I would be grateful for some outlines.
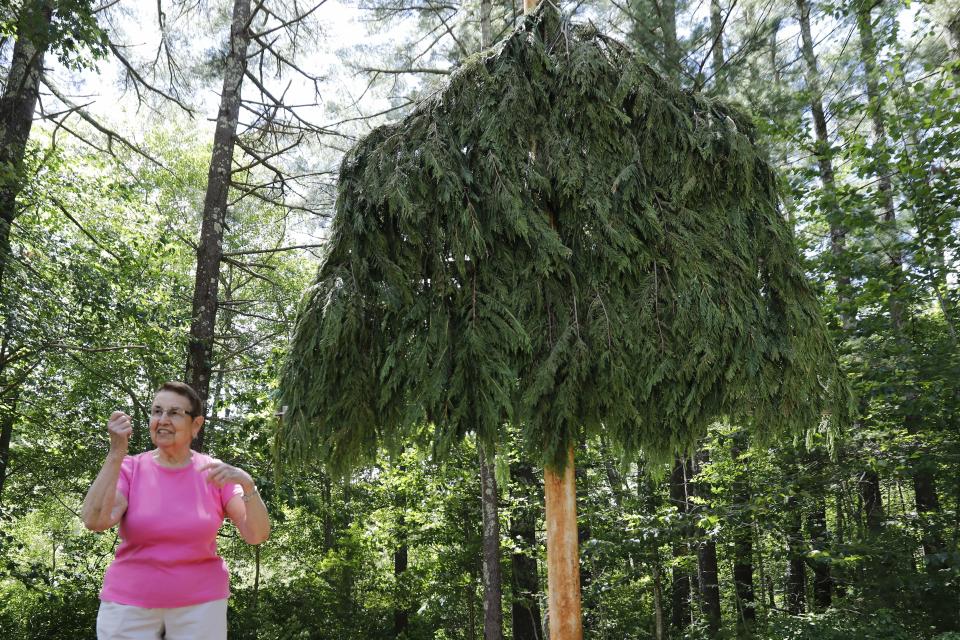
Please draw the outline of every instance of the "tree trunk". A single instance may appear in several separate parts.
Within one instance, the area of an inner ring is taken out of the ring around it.
[[[484,640],[503,640],[502,579],[500,556],[500,532],[498,506],[498,494],[492,458],[488,459],[483,446],[478,443],[482,498],[482,528],[484,607]]]
[[[322,502],[323,508],[322,514],[323,548],[325,552],[334,548],[335,542],[333,519],[332,482],[330,476],[325,472],[321,472],[320,475]]]
[[[3,504],[3,494],[9,466],[9,458],[10,446],[14,424],[16,420],[16,409],[19,397],[19,384],[8,398],[3,399],[2,403],[0,403],[0,504]]]
[[[492,0],[480,0],[480,16],[481,38],[481,49],[487,49],[493,44],[492,39],[492,27],[491,20]]]
[[[691,614],[690,610],[691,580],[689,573],[683,566],[683,558],[689,555],[689,534],[685,524],[679,541],[675,541],[672,550],[674,565],[672,570],[671,615],[671,627],[677,632],[681,632],[689,626]],[[690,509],[688,482],[691,472],[689,460],[681,457],[676,457],[669,483],[670,502],[677,510],[680,518],[686,518]]]
[[[880,535],[883,526],[884,514],[882,497],[879,476],[875,471],[869,470],[861,474],[858,485],[860,496],[862,500],[867,532],[870,536]]]
[[[829,139],[823,100],[823,90],[820,81],[821,77],[815,53],[810,21],[810,6],[806,0],[797,0],[801,37],[801,52],[805,64],[804,73],[810,97],[810,103],[815,135],[814,151],[817,157],[818,169],[824,194],[820,204],[828,223],[830,232],[831,266],[840,306],[840,315],[845,333],[851,337],[854,326],[855,311],[852,299],[851,279],[845,258],[847,229],[837,199],[834,168],[832,163],[833,153]]]
[[[185,381],[198,392],[206,412],[212,368],[212,353],[216,322],[220,269],[223,253],[223,236],[226,223],[228,194],[231,180],[234,145],[238,125],[242,86],[247,64],[247,51],[251,38],[251,0],[235,0],[234,4],[228,54],[225,67],[223,85],[215,132],[202,219],[200,241],[197,251],[197,265]],[[202,428],[194,444],[195,450],[202,451],[204,433]]]
[[[581,518],[578,517],[578,549],[587,547],[592,537],[592,530],[589,517],[588,515]],[[588,590],[593,580],[592,570],[590,564],[581,560],[580,565],[580,589],[581,595]],[[586,470],[583,466],[579,466],[575,472],[575,486],[586,486],[587,480]],[[582,612],[583,618],[583,624],[590,628],[591,621],[591,611],[585,607]],[[581,450],[585,457],[586,451],[586,447],[582,445]]]
[[[679,82],[682,68],[679,42],[677,36],[677,5],[676,0],[660,0],[659,4],[660,24],[663,45],[664,69],[669,78],[675,83]]]
[[[960,13],[955,13],[947,24],[948,44],[949,44],[951,57],[954,63],[952,69],[955,77],[960,76]]]
[[[393,555],[394,563],[394,578],[397,585],[397,600],[393,614],[393,637],[398,637],[405,632],[409,624],[409,613],[405,603],[406,595],[403,585],[404,575],[408,568],[408,550],[405,523],[403,516],[401,515],[399,524],[398,543]]]
[[[662,573],[660,562],[659,549],[654,548],[653,556],[651,564],[652,568],[654,615],[654,634],[655,640],[665,640],[666,636],[665,621],[663,602],[663,584]]]
[[[803,521],[802,506],[799,497],[802,491],[801,482],[803,456],[800,449],[795,447],[792,452],[793,458],[789,467],[792,478],[786,505],[785,522],[785,531],[787,547],[787,572],[785,577],[786,587],[786,608],[791,615],[798,615],[806,611],[806,565],[807,553],[803,530]]]
[[[753,542],[753,519],[750,507],[752,501],[747,469],[743,468],[743,454],[747,447],[747,435],[741,431],[734,435],[731,448],[731,457],[735,471],[732,489],[734,505],[738,508],[740,515],[732,530],[734,549],[733,579],[735,587],[738,637],[749,637],[755,624],[756,610],[754,587]]]
[[[877,50],[871,13],[872,5],[865,3],[857,3],[857,21],[868,101],[868,109],[872,125],[878,191],[883,218],[892,247],[889,253],[891,281],[890,285],[889,310],[892,328],[905,356],[911,355],[912,350],[905,326],[907,312],[903,289],[906,284],[903,269],[904,260],[897,237],[897,215],[889,166],[883,158],[888,145],[882,106],[882,99],[877,78]],[[936,478],[934,470],[922,457],[912,465],[911,471],[915,492],[915,506],[922,520],[924,553],[928,556],[940,553],[945,549],[943,539],[934,528],[927,526],[929,515],[939,513],[940,507],[936,492]],[[907,432],[915,436],[920,430],[920,417],[915,406],[919,393],[912,386],[907,388],[903,398],[906,411],[904,421]]]
[[[515,465],[511,474],[520,488],[522,495],[519,506],[511,519],[511,536],[516,550],[511,557],[511,564],[513,577],[512,636],[513,640],[542,640],[544,636],[541,624],[541,613],[539,605],[540,584],[537,564],[536,511],[532,506],[541,502],[533,469],[530,465],[521,462]]]
[[[798,615],[804,612],[806,608],[806,571],[804,542],[802,528],[802,517],[800,503],[793,489],[793,494],[787,499],[787,525],[788,563],[786,581],[787,585],[786,596],[788,612],[793,615]]]
[[[726,80],[724,70],[725,59],[724,56],[724,43],[723,38],[724,22],[721,8],[719,0],[711,0],[711,8],[710,19],[712,43],[712,65],[714,88],[718,94],[723,94],[726,90]]]
[[[760,583],[760,602],[765,603],[768,609],[772,610],[776,608],[775,596],[772,577],[766,571],[763,538],[763,533],[759,528],[758,524],[754,521],[754,540],[757,544],[758,550],[757,554],[759,579]]]
[[[477,569],[476,556],[470,551],[468,566],[469,581],[465,588],[467,611],[467,640],[477,640],[477,616],[476,612],[477,606],[476,599]],[[464,545],[467,550],[472,550],[476,541],[472,529],[472,515],[469,507],[465,505],[462,516],[464,531]]]
[[[774,82],[774,86],[781,86],[782,80],[782,73],[780,65],[778,61],[779,57],[779,47],[778,38],[782,19],[777,17],[772,17],[770,23],[770,30],[768,42],[769,44],[769,61],[771,68],[772,78]]]
[[[574,450],[571,444],[566,466],[561,473],[549,467],[544,470],[544,485],[546,510],[549,622],[549,640],[582,640],[583,633],[579,576],[579,562],[574,455]]]
[[[845,499],[846,485],[844,481],[835,491],[835,520],[834,531],[835,543],[838,548],[842,548],[846,544],[847,536],[847,520],[845,510],[846,505],[849,500]],[[833,585],[836,596],[842,598],[846,596],[846,572],[832,572]]]
[[[721,609],[716,538],[710,533],[698,527],[698,546],[697,561],[701,608],[707,622],[707,628],[711,637],[716,637],[721,627]],[[709,482],[700,477],[709,462],[709,452],[702,448],[697,454],[695,461],[696,482],[694,486],[697,496],[703,502],[697,508],[709,512],[712,508],[712,492]]]
[[[814,551],[825,552],[829,545],[829,539],[827,527],[826,502],[818,487],[814,491],[813,502],[808,518],[808,528],[811,540],[811,545]],[[832,604],[833,581],[831,573],[830,562],[817,554],[811,561],[811,565],[814,572],[813,593],[814,608],[821,611],[829,608]]]
[[[654,640],[664,640],[667,636],[664,601],[663,572],[659,547],[654,543],[652,550],[651,564],[654,616]],[[637,493],[641,503],[648,514],[652,515],[657,513],[661,505],[660,487],[653,481],[649,470],[644,471],[642,462],[638,464],[637,479]],[[607,467],[608,477],[611,481],[611,486],[621,487],[613,494],[617,496],[622,494],[623,484],[611,463]],[[623,505],[622,496],[616,498],[617,509],[622,511]]]
[[[218,413],[224,388],[226,362],[223,362],[217,372],[212,392],[206,404],[207,419],[204,424],[203,429],[204,435],[199,443],[206,451],[214,451],[214,438],[218,425]],[[224,334],[232,333],[234,318],[235,314],[229,304],[234,300],[233,293],[233,270],[229,267],[225,280],[225,288],[223,294],[223,302],[225,306],[225,310],[221,317],[221,329]],[[227,403],[225,417],[229,412],[229,403]]]
[[[913,470],[912,477],[917,512],[921,518],[923,552],[929,559],[932,555],[942,553],[945,548],[945,543],[937,523],[928,520],[930,514],[939,514],[940,510],[939,498],[937,494],[935,476],[932,470],[925,466],[918,466],[924,463],[921,460]]]
[[[394,599],[393,622],[393,635],[396,639],[406,632],[409,625],[409,595],[405,578],[409,560],[408,547],[408,535],[405,515],[407,508],[407,493],[401,486],[396,492],[394,498],[394,506],[397,516],[396,522],[395,545],[393,554],[394,568]],[[400,475],[406,473],[406,467],[403,463],[397,467]]]
[[[3,93],[0,97],[0,291],[3,286],[5,273],[10,255],[10,237],[11,227],[18,214],[17,198],[23,186],[23,165],[27,143],[32,126],[42,73],[46,42],[39,47],[26,36],[16,38],[10,61],[10,65]],[[19,31],[26,31],[21,25],[31,21],[30,32],[46,31],[49,27],[53,10],[47,0],[41,0],[21,9]]]

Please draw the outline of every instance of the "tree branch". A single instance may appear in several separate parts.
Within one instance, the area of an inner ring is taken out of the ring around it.
[[[107,136],[108,142],[108,153],[112,154],[112,141],[117,140],[132,151],[139,155],[161,169],[173,175],[173,171],[135,144],[116,132],[103,125],[95,118],[82,109],[76,106],[61,93],[49,80],[47,76],[43,74],[42,78],[44,85],[52,94],[81,118],[98,131]]]
[[[154,86],[148,82],[141,75],[112,42],[108,41],[108,45],[111,51],[127,72],[133,79],[135,88],[137,92],[138,102],[141,102],[139,86],[143,86],[148,90],[176,104],[192,118],[195,116],[195,111],[186,105],[177,98]]]
[[[295,250],[317,248],[322,248],[326,246],[325,244],[305,244],[303,245],[297,245],[274,248],[274,249],[251,250],[245,251],[226,252],[222,255],[231,257],[236,256],[253,255],[277,253]]]

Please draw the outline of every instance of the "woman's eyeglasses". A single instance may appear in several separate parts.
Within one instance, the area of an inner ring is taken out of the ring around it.
[[[193,417],[191,413],[179,407],[175,407],[168,409],[163,409],[165,408],[155,406],[151,409],[150,414],[151,418],[161,419],[165,413],[170,419],[176,419],[188,416]]]

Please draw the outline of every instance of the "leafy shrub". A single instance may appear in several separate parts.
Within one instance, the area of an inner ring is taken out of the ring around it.
[[[830,609],[821,613],[812,613],[795,616],[780,616],[769,619],[767,627],[758,637],[767,640],[918,640],[921,636],[916,629],[906,627],[891,610],[881,609],[865,613],[842,609]]]

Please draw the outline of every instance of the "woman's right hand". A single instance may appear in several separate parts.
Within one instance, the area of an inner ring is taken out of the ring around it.
[[[114,411],[111,415],[107,426],[110,439],[110,452],[126,455],[128,449],[129,439],[132,432],[132,424],[130,416],[121,411]]]

